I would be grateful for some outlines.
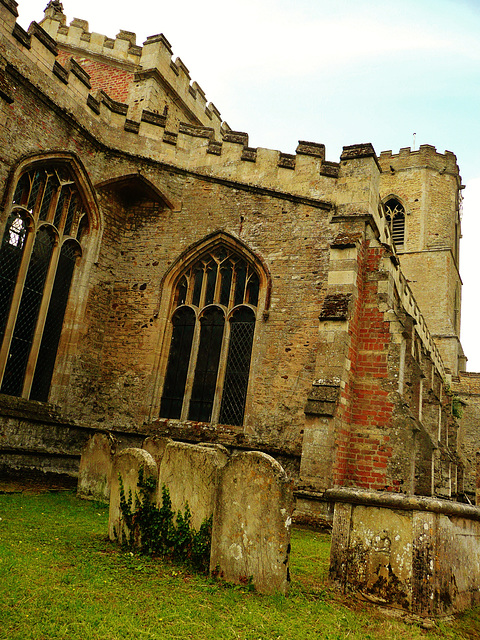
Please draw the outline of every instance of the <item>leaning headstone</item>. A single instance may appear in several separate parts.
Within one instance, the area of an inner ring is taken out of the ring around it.
[[[140,469],[143,468],[143,475],[145,479],[153,478],[157,478],[157,466],[152,456],[146,451],[142,449],[132,448],[128,448],[119,452],[114,458],[112,470],[109,516],[109,536],[111,540],[117,540],[122,543],[124,537],[129,540],[129,533],[125,526],[120,506],[121,496],[121,485],[127,499],[131,494],[133,507],[139,493],[139,488],[138,486]]]
[[[210,570],[227,581],[239,584],[253,583],[258,593],[287,593],[290,578],[288,568],[290,545],[291,516],[293,511],[293,491],[292,484],[281,465],[269,455],[254,451],[233,455],[222,470],[214,512]]]
[[[213,514],[214,504],[218,481],[218,472],[226,463],[228,459],[228,454],[224,448],[220,447],[196,445],[171,441],[166,447],[159,470],[158,487],[158,503],[161,507],[162,499],[162,488],[164,484],[169,490],[172,508],[175,513],[179,511],[183,514],[187,503],[192,516],[191,525],[198,530],[203,522]]]
[[[77,489],[77,493],[78,497],[108,503],[110,495],[110,488],[113,458],[115,453],[116,447],[115,441],[112,436],[102,433],[96,433],[90,437],[82,452],[80,462]]]
[[[155,460],[159,469],[167,444],[173,441],[169,438],[165,437],[149,436],[143,441],[142,448],[149,452]]]

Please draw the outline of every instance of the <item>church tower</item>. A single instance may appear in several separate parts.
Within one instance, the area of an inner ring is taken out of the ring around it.
[[[401,266],[442,356],[445,365],[453,376],[465,369],[466,360],[460,342],[461,279],[459,269],[460,211],[462,186],[455,155],[450,150],[441,155],[432,145],[421,145],[418,151],[413,151],[409,148],[402,148],[397,155],[389,151],[382,152],[379,159],[382,171],[380,192],[384,211]]]

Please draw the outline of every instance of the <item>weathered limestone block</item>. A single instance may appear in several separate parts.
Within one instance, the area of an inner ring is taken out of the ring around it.
[[[280,464],[268,455],[260,452],[247,452],[233,455],[222,471],[214,513],[210,570],[219,572],[219,576],[230,582],[245,584],[251,579],[256,589],[262,593],[287,592],[290,578],[288,565],[290,545],[291,516],[293,511],[293,494],[292,485]]]
[[[119,452],[114,458],[112,470],[109,516],[109,536],[111,540],[117,540],[121,543],[124,536],[128,539],[128,533],[125,528],[123,523],[123,519],[120,508],[120,493],[121,491],[120,480],[121,479],[126,498],[131,494],[134,502],[138,493],[139,470],[143,468],[144,479],[157,478],[157,465],[151,454],[142,449],[132,448],[128,448]]]
[[[477,605],[480,601],[480,510],[473,506],[438,499],[381,492],[371,492],[354,489],[337,488],[326,492],[324,497],[336,501],[331,550],[330,577],[345,590],[360,591],[381,602],[408,610],[420,616],[448,615]]]
[[[475,488],[475,502],[476,506],[480,506],[480,452],[476,452],[476,465]]]
[[[157,499],[161,507],[162,486],[166,485],[169,489],[173,512],[183,512],[187,502],[192,516],[191,525],[198,530],[203,522],[210,517],[213,513],[218,481],[218,472],[227,463],[228,455],[223,447],[196,445],[172,441],[167,444],[159,470]]]
[[[150,436],[145,439],[143,443],[142,448],[151,454],[159,468],[168,443],[172,442],[170,438],[153,436]]]
[[[322,384],[314,383],[308,396],[305,409],[305,413],[310,415],[329,416],[333,416],[335,412],[340,390],[339,384],[335,385]]]
[[[116,445],[114,439],[109,435],[101,433],[96,433],[90,437],[82,452],[80,462],[77,489],[77,493],[78,497],[108,503],[110,496],[110,488],[113,459],[116,449]]]

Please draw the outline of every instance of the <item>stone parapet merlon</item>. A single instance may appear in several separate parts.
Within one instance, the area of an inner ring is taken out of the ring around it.
[[[177,82],[184,82],[183,98],[202,104],[203,113],[210,113],[198,125],[188,122],[170,123],[165,115],[148,109],[134,111],[133,105],[113,99],[103,90],[93,90],[90,74],[72,57],[62,64],[57,60],[59,49],[67,38],[78,43],[91,46],[94,34],[87,40],[87,22],[75,19],[65,35],[65,15],[52,9],[52,3],[47,7],[45,20],[40,24],[32,23],[26,32],[17,22],[16,0],[0,0],[0,52],[4,52],[5,65],[15,77],[24,77],[66,114],[103,144],[158,161],[175,164],[179,168],[198,171],[213,177],[241,182],[260,187],[288,192],[294,195],[332,202],[333,187],[338,175],[339,163],[325,161],[325,145],[316,142],[300,141],[295,154],[288,154],[275,150],[250,147],[247,133],[232,131],[226,122],[221,122],[219,113],[214,105],[206,103],[205,94],[196,82],[189,84],[188,71],[180,60],[172,61],[168,43],[162,35],[149,38],[139,57],[139,61],[149,60],[155,48],[163,66],[145,71],[142,66],[133,62],[138,53],[133,44],[134,34],[122,30],[117,38],[118,43],[111,48],[102,39],[102,52],[105,47],[116,56],[116,61],[135,66],[136,74],[156,75],[172,73]],[[13,92],[2,82],[2,94],[12,100]]]
[[[99,60],[103,59],[118,66],[126,68],[135,73],[135,83],[142,83],[157,75],[160,83],[176,95],[185,110],[202,124],[209,122],[216,132],[220,133],[222,126],[221,114],[213,103],[207,103],[205,94],[196,81],[192,82],[188,69],[180,58],[172,59],[173,52],[170,44],[163,34],[150,35],[141,46],[136,45],[136,34],[129,31],[121,30],[114,39],[94,32],[90,32],[88,22],[82,19],[74,18],[67,27],[64,12],[50,2],[45,11],[45,16],[40,25],[58,44],[63,49],[72,54],[92,56]]]
[[[427,144],[422,144],[418,150],[413,150],[409,147],[401,148],[398,153],[394,154],[391,150],[382,151],[378,159],[379,164],[382,170],[386,172],[393,172],[405,170],[412,168],[427,168],[438,172],[441,174],[445,173],[453,175],[457,177],[459,181],[459,187],[461,182],[456,156],[453,152],[446,150],[443,154],[436,150],[434,146]]]

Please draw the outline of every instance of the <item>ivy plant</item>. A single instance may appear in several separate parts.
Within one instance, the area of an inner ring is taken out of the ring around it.
[[[183,513],[179,511],[175,514],[172,508],[170,494],[167,486],[162,485],[162,499],[161,506],[157,507],[152,500],[156,487],[156,481],[152,478],[145,478],[144,470],[140,467],[138,487],[140,491],[133,496],[130,490],[126,496],[121,477],[119,475],[120,489],[120,507],[124,525],[128,533],[125,537],[125,544],[130,547],[136,546],[141,552],[151,555],[166,556],[185,563],[202,572],[208,573],[210,556],[212,525],[212,517],[205,520],[201,525],[198,531],[192,526],[190,509],[187,502]]]

